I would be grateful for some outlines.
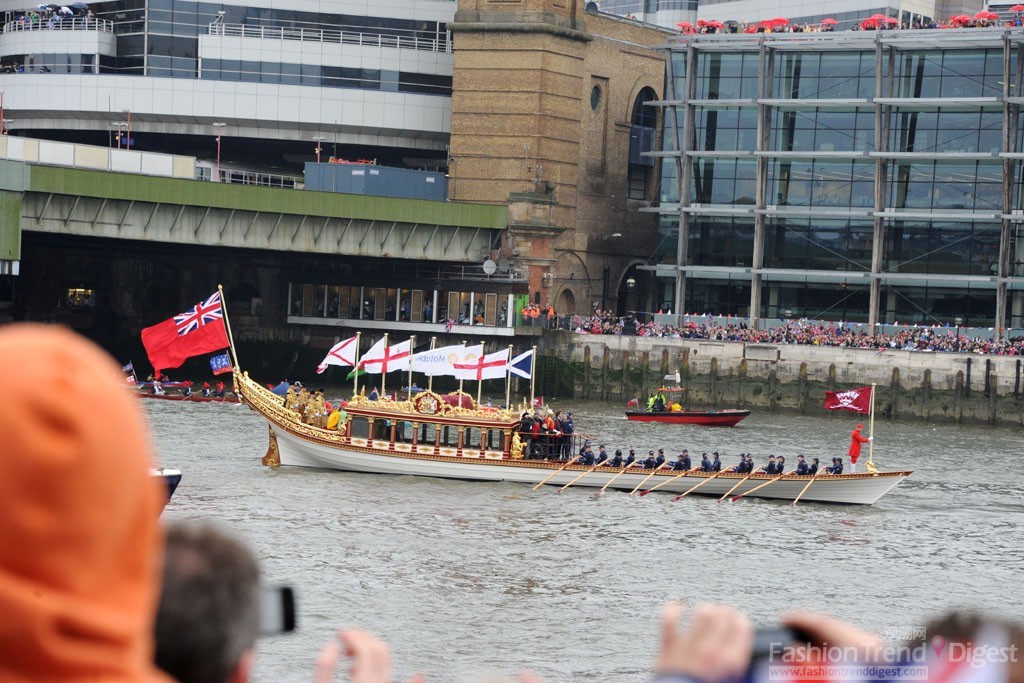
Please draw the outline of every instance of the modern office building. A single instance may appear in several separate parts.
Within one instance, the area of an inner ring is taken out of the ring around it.
[[[707,312],[764,318],[805,317],[836,320],[988,326],[999,332],[1024,326],[1024,226],[1022,106],[1024,33],[1019,29],[968,29],[792,34],[679,36],[666,50],[670,62],[664,106],[666,125],[660,212],[663,230],[674,245],[654,268],[661,284],[660,306],[680,312]]]
[[[213,3],[184,0],[119,0],[87,3],[95,17],[67,17],[59,21],[39,20],[38,5],[24,0],[0,0],[0,72],[0,89],[9,129],[13,134],[97,145],[128,146],[213,160],[220,154],[224,169],[241,168],[299,175],[304,161],[333,156],[349,160],[368,159],[396,167],[437,169],[446,167],[452,80],[452,46],[447,28],[457,4],[450,0],[388,0],[383,2],[330,0],[249,0]]]

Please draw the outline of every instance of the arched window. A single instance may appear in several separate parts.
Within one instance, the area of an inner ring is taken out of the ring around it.
[[[631,199],[646,199],[655,163],[652,157],[643,156],[644,152],[654,151],[657,115],[656,109],[645,104],[658,98],[653,88],[645,87],[638,94],[634,102],[631,118],[627,196]]]

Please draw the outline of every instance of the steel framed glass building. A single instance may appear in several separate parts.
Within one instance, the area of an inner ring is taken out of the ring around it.
[[[1024,74],[1024,33],[1019,29],[969,29],[791,34],[682,36],[666,48],[668,69],[664,117],[663,180],[659,213],[667,247],[650,267],[658,281],[659,307],[680,312],[709,312],[763,318],[804,317],[831,320],[989,326],[1001,333],[1024,324],[1024,197],[1022,193]]]

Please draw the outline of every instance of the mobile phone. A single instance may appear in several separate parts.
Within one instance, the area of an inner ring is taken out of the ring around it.
[[[294,591],[290,586],[278,586],[261,588],[260,611],[260,635],[273,635],[295,631],[296,621]]]
[[[805,634],[789,627],[783,626],[776,626],[764,628],[758,628],[755,632],[751,658],[753,663],[770,657],[773,652],[778,653],[783,649],[797,643],[807,643],[808,639]]]

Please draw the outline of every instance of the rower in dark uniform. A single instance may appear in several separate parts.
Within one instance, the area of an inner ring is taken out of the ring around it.
[[[809,474],[809,469],[808,465],[805,460],[804,456],[802,454],[797,456],[797,464],[795,474],[803,476]]]
[[[739,456],[739,462],[734,468],[734,472],[739,473],[746,473],[747,471],[746,467],[747,467],[746,455],[742,453]]]
[[[711,472],[721,472],[722,468],[722,464],[720,460],[719,454],[716,450],[713,454],[713,461],[711,464]]]
[[[844,465],[841,457],[835,458],[835,463],[832,468],[829,469],[832,474],[842,474],[843,472]]]
[[[671,469],[674,471],[684,471],[689,468],[685,468],[685,463],[683,459],[683,455],[681,453],[676,460],[672,464]]]
[[[595,463],[595,457],[592,450],[589,445],[584,447],[581,456],[581,464],[585,466],[593,466]]]
[[[785,465],[785,460],[784,456],[778,456],[776,463],[776,474],[780,475],[784,473]]]
[[[652,469],[658,466],[657,465],[656,459],[654,456],[654,451],[650,450],[647,458],[643,461],[643,465],[642,465],[644,469]]]
[[[657,456],[655,460],[656,464],[656,467],[660,467],[664,464],[665,460],[664,449],[660,448],[658,450]]]
[[[614,456],[611,460],[608,466],[616,468],[621,468],[623,465],[623,458],[621,449],[617,449]]]
[[[628,456],[624,464],[626,467],[630,466],[634,463],[636,459],[635,454],[635,449],[630,449]]]
[[[702,458],[700,468],[700,472],[711,472],[711,463],[708,458],[708,454],[706,452],[702,454]]]
[[[599,448],[595,464],[601,464],[608,460],[609,457],[606,450],[606,446],[602,444]]]
[[[775,459],[775,455],[769,455],[768,462],[763,468],[764,473],[770,475],[777,474]]]
[[[812,463],[808,467],[807,475],[815,476],[819,468],[819,458],[816,457],[812,458]]]
[[[691,459],[687,449],[683,449],[681,456],[680,456],[682,461],[684,470],[688,470],[692,469]]]

